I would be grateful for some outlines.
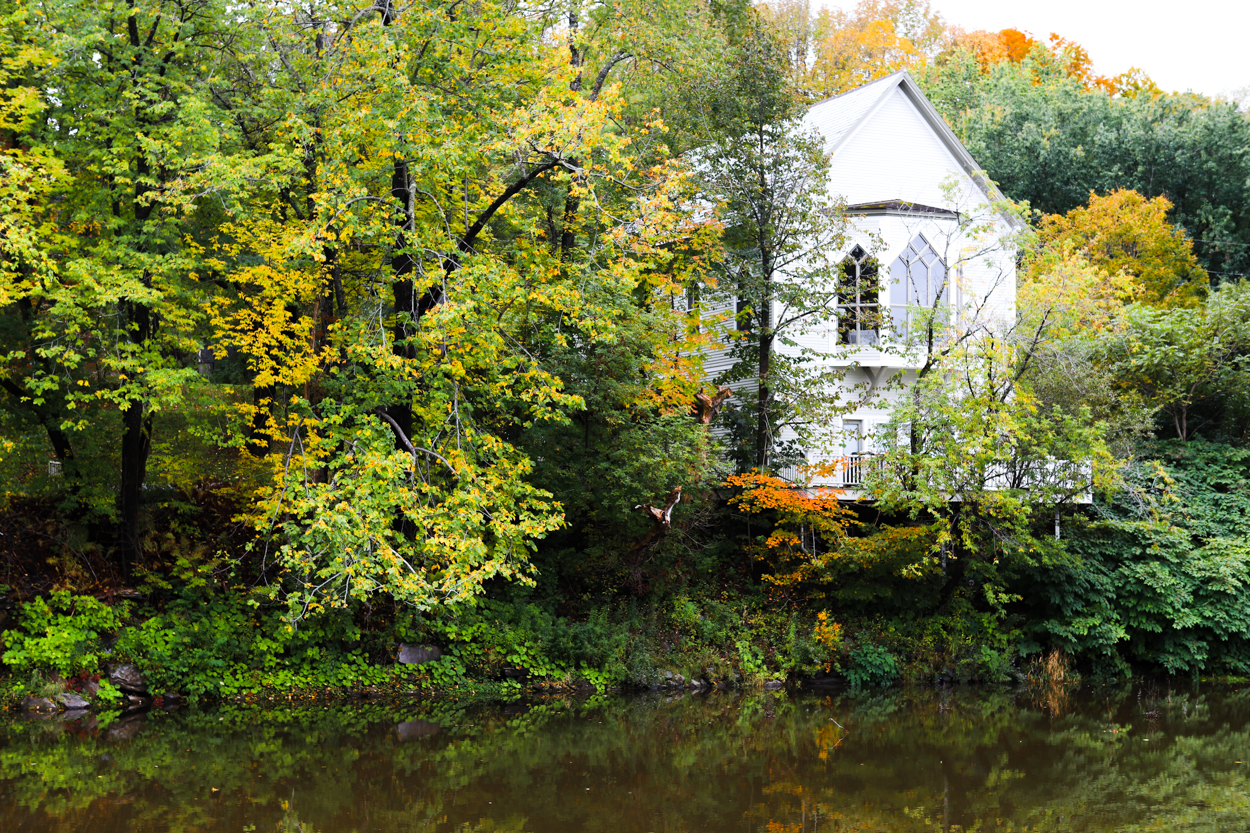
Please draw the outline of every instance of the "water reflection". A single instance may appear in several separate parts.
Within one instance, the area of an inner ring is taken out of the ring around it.
[[[194,713],[156,713],[103,723],[92,720],[13,722],[0,729],[0,821],[5,831],[203,830],[208,831],[583,831],[814,831],[1250,830],[1250,804],[1245,773],[1250,737],[1244,693],[1123,689],[1074,695],[932,691],[826,696],[778,693],[565,700],[462,709],[440,704],[262,709],[230,708]]]

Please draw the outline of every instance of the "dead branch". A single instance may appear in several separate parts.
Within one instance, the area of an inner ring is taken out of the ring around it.
[[[635,505],[634,510],[643,510],[652,520],[652,525],[645,535],[630,548],[628,561],[632,569],[634,589],[639,594],[642,590],[642,569],[645,554],[652,549],[666,536],[672,525],[672,510],[682,497],[682,487],[676,487],[669,494],[662,508],[647,504]]]
[[[691,407],[692,413],[701,425],[710,425],[720,408],[732,393],[731,387],[721,386],[715,395],[710,397],[701,391],[695,394],[695,404]]]

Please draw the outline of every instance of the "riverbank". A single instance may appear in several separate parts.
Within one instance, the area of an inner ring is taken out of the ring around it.
[[[500,698],[527,691],[766,688],[813,678],[867,689],[901,683],[1011,682],[1041,673],[993,618],[956,605],[957,615],[908,620],[882,618],[834,622],[822,607],[770,604],[757,596],[723,594],[721,599],[699,600],[680,594],[639,605],[635,599],[579,618],[562,617],[530,600],[486,600],[435,620],[398,608],[325,610],[292,625],[279,607],[262,605],[255,595],[186,585],[178,591],[103,599],[57,591],[17,604],[5,638],[4,664],[10,669],[0,696],[10,708],[32,700],[42,709],[82,707],[78,697],[108,709],[150,705],[159,698],[212,702],[336,699],[454,692]]]
[[[470,602],[419,610],[384,593],[304,607],[288,592],[299,578],[269,569],[246,545],[205,530],[201,511],[153,519],[159,530],[194,529],[200,538],[157,552],[127,578],[92,561],[44,553],[34,547],[36,511],[0,516],[5,530],[26,529],[28,535],[4,534],[10,567],[0,591],[0,674],[9,673],[8,703],[102,685],[105,702],[170,693],[189,701],[224,702],[330,692],[482,690],[506,694],[524,688],[632,690],[679,686],[756,688],[824,675],[865,690],[903,684],[1015,683],[1026,678],[1126,679],[1160,675],[1224,677],[1250,674],[1250,621],[1242,597],[1250,583],[1246,483],[1250,482],[1250,454],[1208,442],[1152,444],[1159,463],[1136,472],[1141,494],[1159,502],[1163,483],[1176,493],[1144,518],[1125,502],[1089,506],[1062,521],[1062,539],[1053,538],[1054,520],[1033,539],[1039,548],[999,558],[998,550],[953,554],[922,521],[879,516],[862,506],[834,548],[784,538],[781,510],[734,515],[736,504],[721,502],[703,526],[657,547],[650,561],[629,567],[607,543],[575,542],[574,530],[552,535],[532,557],[534,585],[495,580]],[[144,691],[129,691],[105,678],[122,665],[132,665],[144,680]]]

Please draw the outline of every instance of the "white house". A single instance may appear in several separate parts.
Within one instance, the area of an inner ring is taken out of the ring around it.
[[[810,349],[845,371],[845,386],[870,395],[890,378],[904,382],[924,360],[919,354],[899,350],[897,334],[918,307],[941,308],[956,329],[996,328],[1015,319],[1015,252],[1010,242],[1019,222],[992,207],[1003,196],[982,175],[978,165],[907,73],[900,72],[812,106],[802,123],[822,136],[831,161],[829,193],[847,205],[853,230],[844,250],[833,254],[843,263],[838,294],[839,317],[796,337],[797,347],[778,346],[778,352]],[[830,485],[856,487],[862,473],[856,459],[872,454],[874,437],[888,417],[892,393],[863,396],[861,404],[837,424],[828,426],[831,448],[841,447],[851,462]],[[714,378],[730,364],[727,348],[708,353],[704,362],[709,378]],[[820,462],[827,452],[808,454],[808,462]]]

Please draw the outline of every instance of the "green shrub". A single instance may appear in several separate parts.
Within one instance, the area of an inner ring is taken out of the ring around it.
[[[3,661],[15,670],[51,669],[63,677],[69,677],[82,672],[95,673],[99,668],[100,658],[106,654],[101,637],[118,632],[129,617],[129,606],[125,601],[109,606],[90,596],[75,596],[65,589],[52,592],[50,599],[37,598],[20,606],[19,628],[5,632],[4,642],[7,649],[3,655]]]
[[[884,648],[872,643],[858,645],[851,653],[850,662],[844,673],[849,683],[854,687],[877,686],[889,685],[898,678],[900,671],[899,663],[896,657]]]
[[[1250,608],[1245,604],[1250,578],[1250,450],[1200,440],[1148,443],[1141,450],[1159,458],[1158,465],[1141,465],[1129,472],[1130,489],[1110,505],[1100,505],[1092,518],[1070,523],[1064,558],[1040,565],[1027,576],[1022,591],[1035,649],[1054,647],[1079,658],[1094,674],[1123,676],[1134,666],[1175,674],[1228,673],[1242,675],[1250,671]]]

